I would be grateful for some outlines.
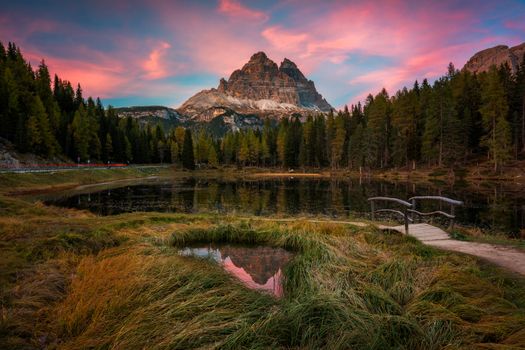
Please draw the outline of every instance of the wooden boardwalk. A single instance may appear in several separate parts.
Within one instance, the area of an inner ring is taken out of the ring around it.
[[[419,224],[409,224],[409,235],[415,237],[423,243],[427,245],[442,249],[473,255],[479,257],[495,264],[501,266],[525,276],[525,252],[512,248],[504,246],[491,244],[462,241],[451,239],[447,233],[440,228],[424,223]],[[398,226],[393,226],[377,225],[381,230],[391,230],[405,234],[405,229],[404,225]]]

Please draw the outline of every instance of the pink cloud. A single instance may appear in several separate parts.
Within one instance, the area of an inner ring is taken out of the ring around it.
[[[517,44],[521,38],[506,36],[494,37],[482,22],[483,15],[495,9],[487,4],[461,6],[448,0],[437,2],[401,1],[397,0],[376,2],[357,0],[351,2],[337,1],[289,0],[270,4],[259,3],[262,10],[249,7],[244,0],[218,0],[217,5],[201,2],[175,2],[164,0],[155,0],[148,4],[148,10],[155,19],[148,37],[140,31],[119,28],[102,29],[77,22],[54,21],[45,16],[38,20],[22,19],[22,26],[10,15],[0,15],[0,31],[5,40],[17,41],[25,54],[30,53],[33,65],[43,58],[62,78],[81,83],[87,94],[104,97],[117,97],[127,94],[132,95],[177,94],[173,101],[182,101],[199,90],[210,86],[199,86],[200,78],[191,83],[191,75],[226,77],[234,70],[240,68],[256,51],[265,51],[269,57],[278,63],[285,57],[294,61],[307,76],[315,78],[317,87],[330,102],[339,101],[351,91],[355,95],[350,102],[355,102],[368,92],[378,92],[384,85],[391,94],[404,85],[411,86],[414,80],[426,77],[432,80],[445,72],[447,64],[452,61],[460,68],[467,59],[478,50],[498,44]],[[67,50],[57,45],[49,48],[39,40],[42,34],[67,34],[76,39],[73,46],[66,40]],[[524,24],[514,17],[513,21],[501,21],[501,27],[525,31]],[[133,7],[124,1],[116,1],[114,10],[118,15]],[[185,74],[185,87],[170,83],[168,78]],[[105,36],[104,45],[97,44],[101,34]]]
[[[143,67],[146,72],[145,79],[157,79],[167,77],[170,73],[166,65],[163,61],[166,55],[167,50],[172,47],[169,43],[165,42],[161,42],[159,46],[151,51],[149,55],[147,60],[143,63]]]
[[[283,50],[298,51],[303,49],[307,47],[307,44],[310,39],[307,33],[294,33],[283,30],[280,26],[273,26],[263,30],[261,34],[271,45],[279,50]]]
[[[268,20],[268,16],[265,12],[251,9],[243,5],[239,1],[233,0],[219,0],[218,11],[229,16],[246,20],[252,20],[259,21],[263,22]]]

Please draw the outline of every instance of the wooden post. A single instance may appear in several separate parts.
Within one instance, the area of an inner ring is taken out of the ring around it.
[[[451,214],[452,216],[450,224],[449,229],[452,230],[454,226],[455,216],[455,208],[453,204],[451,206]]]
[[[371,202],[370,200],[371,206],[371,220],[374,221],[374,217],[375,207],[373,199]]]
[[[416,201],[417,200],[413,199],[411,201],[412,206],[411,209],[413,210],[417,210],[415,209],[416,207]],[[415,221],[415,217],[417,214],[413,212],[412,211],[411,218],[413,223],[417,222]]]
[[[404,215],[405,234],[408,235],[409,231],[408,216],[407,207],[404,207],[403,211]]]

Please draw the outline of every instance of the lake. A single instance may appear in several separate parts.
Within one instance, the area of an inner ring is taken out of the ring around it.
[[[461,225],[479,227],[487,231],[503,232],[512,237],[522,237],[525,233],[525,192],[516,190],[511,186],[500,184],[469,185],[463,182],[452,185],[439,183],[427,183],[423,184],[382,181],[362,181],[355,179],[302,178],[280,178],[250,179],[235,180],[190,178],[172,180],[160,179],[103,188],[98,187],[86,188],[80,191],[69,191],[48,195],[42,199],[47,204],[71,208],[86,209],[100,215],[110,215],[138,211],[147,211],[197,213],[207,212],[244,214],[262,216],[276,215],[283,216],[299,215],[306,216],[324,216],[332,218],[359,217],[369,217],[370,207],[367,198],[374,196],[391,196],[404,199],[417,195],[440,195],[463,201],[465,205],[456,209],[457,220]],[[423,209],[442,209],[449,210],[448,206],[439,207],[440,203],[426,203]]]

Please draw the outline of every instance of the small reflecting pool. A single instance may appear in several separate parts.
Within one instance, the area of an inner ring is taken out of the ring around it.
[[[272,294],[279,299],[283,294],[283,275],[282,270],[285,265],[293,258],[294,254],[284,249],[280,248],[260,246],[245,246],[225,244],[201,244],[182,248],[178,253],[184,256],[189,256],[214,260],[222,266],[224,270],[238,279],[249,288]]]

